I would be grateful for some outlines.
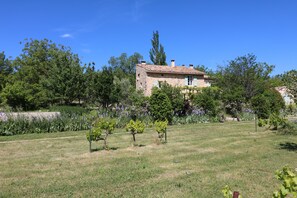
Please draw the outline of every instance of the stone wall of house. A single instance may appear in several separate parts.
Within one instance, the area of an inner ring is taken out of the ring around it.
[[[144,68],[136,66],[136,90],[143,90],[145,95],[146,95],[147,85],[147,74]]]
[[[186,76],[188,76],[189,75],[173,74],[163,74],[149,73],[147,76],[146,81],[146,85],[147,85],[144,93],[146,96],[150,96],[151,95],[151,91],[154,86],[159,86],[159,81],[164,82],[166,81],[169,84],[173,86],[176,86],[181,87],[186,86],[185,81]],[[198,75],[200,76],[193,76],[193,84],[192,86],[196,85],[198,87],[205,87],[209,86],[206,82],[202,75]]]

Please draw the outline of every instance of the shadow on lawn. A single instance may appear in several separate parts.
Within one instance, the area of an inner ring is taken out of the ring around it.
[[[292,142],[287,142],[285,143],[280,143],[279,145],[281,150],[282,149],[290,151],[294,151],[297,152],[297,144]]]
[[[98,148],[93,148],[92,147],[91,152],[102,151],[107,149],[100,147]],[[107,150],[117,150],[119,147],[109,147]]]

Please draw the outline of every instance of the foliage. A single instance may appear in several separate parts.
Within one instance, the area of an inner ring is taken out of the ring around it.
[[[182,115],[184,112],[184,100],[182,92],[181,93],[181,88],[172,86],[166,82],[162,82],[160,87],[161,91],[165,93],[168,97],[172,105],[173,111],[175,116],[176,115]]]
[[[151,41],[152,45],[152,50],[151,48],[149,54],[150,56],[150,60],[154,63],[152,64],[159,65],[167,65],[166,60],[166,55],[164,49],[164,47],[159,42],[159,32],[157,31],[155,32],[153,32],[153,37]]]
[[[280,128],[285,126],[287,121],[286,119],[281,117],[280,115],[274,113],[270,115],[269,120],[269,128],[272,128],[272,130],[278,130]]]
[[[16,70],[10,83],[10,87],[14,88],[14,83],[21,80],[21,84],[27,91],[26,98],[32,98],[27,102],[29,103],[25,108],[35,109],[37,108],[46,106],[50,103],[60,102],[63,103],[69,103],[76,99],[79,100],[80,96],[83,92],[82,73],[82,69],[80,66],[80,61],[77,55],[72,53],[70,48],[60,45],[58,46],[51,41],[46,39],[42,40],[29,40],[25,40],[24,47],[21,55],[16,58],[13,62]]]
[[[258,126],[261,127],[263,127],[267,125],[269,121],[270,120],[266,119],[259,118],[258,122]]]
[[[96,126],[94,126],[88,131],[86,133],[87,140],[90,142],[95,141],[97,141],[101,139],[100,136],[101,138],[102,131],[100,127],[99,129],[99,127],[95,125]]]
[[[295,101],[296,104],[297,102],[297,70],[293,70],[289,71],[282,75],[282,79],[285,85],[288,89],[288,90],[293,97]]]
[[[222,190],[222,191],[224,198],[233,198],[233,192],[229,186],[227,184]],[[241,194],[240,196],[239,194],[238,198],[242,198]]]
[[[220,100],[219,102],[220,96],[220,92],[218,88],[216,87],[206,87],[208,88],[203,88],[201,93],[196,94],[194,97],[193,103],[194,103],[196,107],[200,108],[208,115],[213,117],[217,116],[220,110]]]
[[[104,141],[104,148],[107,149],[108,149],[107,139],[109,135],[113,132],[115,128],[116,122],[115,120],[111,118],[106,117],[104,118],[99,118],[96,122],[96,128],[103,130],[104,130],[104,135],[105,135],[103,139]]]
[[[278,131],[280,134],[289,135],[297,135],[297,124],[296,122],[286,121],[281,128],[278,129]]]
[[[67,106],[64,105],[60,106],[52,106],[48,109],[51,111],[56,111],[62,113],[60,114],[69,115],[80,115],[80,116],[89,112],[88,111],[87,109],[80,106]]]
[[[9,80],[10,76],[13,72],[13,68],[12,65],[11,60],[7,59],[4,52],[0,52],[0,93],[4,88]],[[0,96],[0,103],[2,102]]]
[[[269,65],[266,63],[257,62],[255,55],[249,54],[245,56],[238,57],[234,60],[230,61],[226,67],[220,67],[215,77],[215,84],[221,88],[223,93],[222,97],[226,107],[226,110],[231,112],[234,116],[241,112],[243,104],[250,101],[252,97],[264,92],[264,91],[269,85],[269,74],[273,71],[273,66]]]
[[[159,120],[163,121],[168,120],[170,123],[172,120],[173,112],[171,103],[167,95],[159,89],[158,88],[154,88],[156,89],[153,89],[152,94],[150,98],[149,104],[150,104],[149,110],[154,121]]]
[[[159,139],[162,140],[165,135],[165,142],[167,142],[167,131],[168,121],[166,120],[164,121],[155,121],[154,126],[155,124],[155,130],[157,131]]]
[[[257,114],[258,118],[264,119],[268,119],[270,115],[271,111],[270,108],[270,104],[269,99],[262,94],[254,96],[251,100],[251,104],[254,111]]]
[[[97,80],[96,91],[96,96],[97,96],[99,101],[98,101],[102,106],[106,108],[111,104],[113,103],[115,98],[112,97],[112,93],[114,88],[113,80],[114,80],[113,72],[112,72],[111,68],[104,67],[102,71]]]
[[[132,133],[134,144],[136,141],[135,135],[139,133],[143,133],[145,128],[145,124],[139,120],[133,121],[135,120],[130,120],[130,121],[126,126],[126,130],[131,132],[131,135]]]
[[[285,108],[285,104],[284,100],[281,95],[276,89],[272,88],[270,89],[266,89],[263,94],[268,100],[269,101],[270,109],[271,113],[279,114],[281,110],[284,110]]]
[[[140,62],[143,58],[144,57],[140,54],[136,52],[133,55],[129,56],[125,53],[123,53],[118,57],[116,57],[112,56],[109,60],[108,62],[113,71],[115,76],[120,79],[120,80],[125,78],[129,79],[130,83],[133,85],[135,84],[135,80],[136,64],[140,63]]]
[[[296,104],[289,104],[286,109],[287,110],[287,114],[288,113],[291,115],[293,115],[297,113],[297,109]]]
[[[90,128],[90,124],[86,118],[85,116],[71,115],[70,117],[65,115],[61,115],[61,116],[49,119],[44,118],[40,119],[35,118],[30,120],[30,119],[23,117],[20,116],[14,119],[15,118],[10,118],[6,121],[0,121],[0,135],[14,135],[18,134],[39,133],[49,133],[56,132],[71,131],[75,131],[86,130]]]
[[[280,181],[282,182],[282,183],[279,189],[273,193],[273,198],[283,198],[289,196],[287,195],[291,195],[293,197],[297,197],[297,173],[287,166],[286,166],[281,170],[277,170],[275,174],[276,178]]]

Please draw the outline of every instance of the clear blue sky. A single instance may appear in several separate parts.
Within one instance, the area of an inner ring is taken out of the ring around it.
[[[256,55],[259,61],[263,61],[276,66],[274,74],[297,68],[297,0],[291,0],[82,0],[0,0],[1,10],[0,51],[5,51],[6,55],[14,58],[21,53],[22,46],[18,43],[26,38],[40,39],[47,38],[57,43],[71,47],[74,53],[78,53],[83,63],[95,62],[98,69],[107,64],[108,60],[111,56],[118,56],[123,52],[130,54],[137,52],[143,55],[145,60],[149,60],[150,41],[153,31],[158,30],[160,34],[160,41],[164,45],[168,63],[172,59],[176,60],[176,65],[201,64],[214,69],[219,65],[226,65],[228,61],[251,52]]]

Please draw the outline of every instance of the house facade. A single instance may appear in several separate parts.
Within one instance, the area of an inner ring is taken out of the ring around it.
[[[280,93],[283,98],[286,105],[294,104],[294,97],[293,95],[289,93],[289,91],[286,86],[283,86],[279,87],[274,88]]]
[[[210,78],[203,72],[194,69],[193,65],[190,65],[190,67],[182,66],[176,66],[173,59],[170,66],[153,65],[149,65],[142,61],[142,63],[136,65],[136,90],[143,90],[145,96],[150,96],[153,87],[159,87],[161,82],[166,82],[173,86],[183,87],[187,86],[192,87],[206,87],[210,86]]]

